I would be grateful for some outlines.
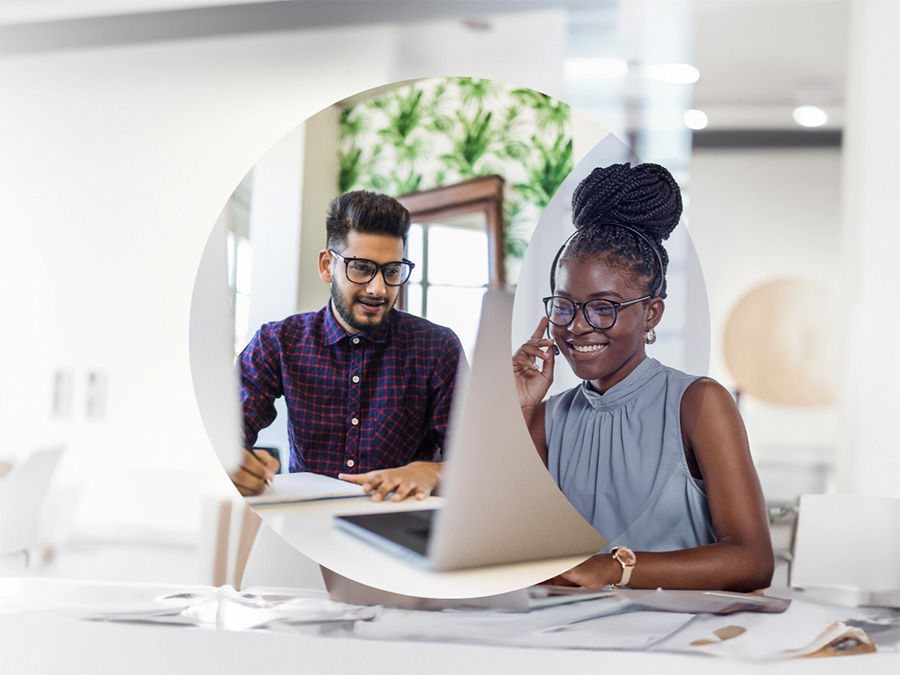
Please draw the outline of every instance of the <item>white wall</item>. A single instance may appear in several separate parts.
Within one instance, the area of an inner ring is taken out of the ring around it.
[[[373,28],[314,34],[250,37],[5,58],[0,64],[3,127],[0,131],[0,205],[7,242],[0,253],[4,292],[4,318],[21,330],[5,331],[3,350],[9,356],[0,375],[0,421],[5,429],[3,451],[21,454],[52,434],[68,442],[59,478],[82,486],[77,521],[84,531],[104,531],[125,523],[132,535],[144,528],[189,533],[200,524],[199,494],[229,489],[209,447],[193,395],[187,346],[190,295],[201,251],[221,207],[244,173],[273,142],[324,104],[389,78],[389,48],[394,36],[388,28]],[[105,421],[85,420],[77,387],[72,420],[50,425],[48,385],[57,365],[72,369],[79,384],[90,367],[109,372],[109,403]],[[336,41],[344,45],[336,57],[332,48]]]
[[[307,121],[304,125],[305,138],[304,169],[300,226],[300,267],[298,275],[297,303],[294,311],[314,311],[324,306],[330,297],[330,287],[321,280],[318,273],[318,253],[326,247],[325,219],[330,201],[339,191],[338,181],[339,175],[339,129],[338,120],[340,112],[337,107],[330,106]]]
[[[456,21],[282,33],[43,53],[0,58],[0,186],[2,298],[4,368],[0,369],[0,456],[17,456],[53,437],[68,443],[59,478],[81,489],[75,520],[79,531],[138,537],[192,537],[200,526],[200,496],[232,491],[213,455],[194,401],[188,354],[188,317],[193,280],[205,241],[227,197],[258,158],[302,120],[335,101],[386,82],[433,74],[485,75],[560,94],[565,14],[554,11],[500,17],[494,31],[461,36]],[[83,382],[94,367],[108,373],[108,406],[104,420],[85,420]],[[50,418],[51,384],[55,368],[71,370],[75,383],[72,418],[58,422]]]
[[[844,204],[842,233],[842,301],[851,313],[846,332],[842,334],[843,374],[840,461],[842,491],[900,497],[900,397],[896,391],[900,377],[900,315],[896,310],[900,228],[897,224],[897,193],[900,182],[900,90],[895,84],[900,61],[900,4],[889,0],[863,0],[852,4],[850,65],[848,69],[847,120],[845,129]]]
[[[722,342],[728,315],[742,295],[764,281],[782,277],[798,277],[813,282],[821,289],[823,308],[835,301],[838,292],[839,244],[841,225],[841,154],[839,149],[736,150],[695,150],[691,166],[690,203],[687,214],[691,235],[700,259],[708,291],[712,345],[710,375],[730,388],[734,383],[724,361]],[[836,443],[837,419],[835,407],[811,409],[785,408],[766,404],[747,395],[740,402],[756,460],[811,461],[821,458],[832,461]]]

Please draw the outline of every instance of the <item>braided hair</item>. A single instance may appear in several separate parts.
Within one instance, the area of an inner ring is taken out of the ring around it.
[[[646,279],[647,293],[666,298],[665,274],[668,262],[668,256],[662,244],[678,223],[682,210],[681,190],[668,170],[658,164],[641,164],[634,167],[627,163],[595,168],[578,186],[574,192],[572,202],[573,222],[577,230],[560,256],[559,265],[568,258],[598,255],[608,264],[629,270]]]

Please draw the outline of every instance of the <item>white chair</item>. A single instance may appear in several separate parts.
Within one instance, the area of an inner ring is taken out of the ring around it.
[[[202,540],[200,558],[203,582],[219,586],[227,584],[239,589],[255,586],[292,588],[325,589],[319,565],[298,551],[264,523],[260,517],[241,497],[209,500],[204,518],[207,525],[203,530],[209,534]]]
[[[900,499],[853,495],[804,495],[800,497],[791,568],[790,585],[804,597],[820,599],[835,604],[900,606]]]
[[[264,587],[299,588],[325,590],[325,586],[319,565],[296,549],[262,521],[249,507],[245,519],[252,516],[259,524],[251,546],[246,557],[240,580],[240,588]]]
[[[52,476],[62,452],[62,446],[33,452],[0,480],[0,559],[7,570],[16,567],[24,569],[31,564],[31,552],[39,543],[39,523],[42,503],[49,487]]]

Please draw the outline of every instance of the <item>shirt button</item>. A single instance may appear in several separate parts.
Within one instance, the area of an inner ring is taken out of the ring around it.
[[[352,378],[352,382],[355,383],[359,383],[360,379],[361,378],[357,375],[354,375]]]
[[[358,337],[356,337],[352,339],[352,342],[355,346],[355,344],[359,344],[360,340]]]
[[[359,424],[359,422],[358,418],[355,417],[351,419],[351,424],[355,426]]]
[[[347,459],[346,465],[351,468],[355,466],[355,462],[353,459],[349,459],[348,461]]]

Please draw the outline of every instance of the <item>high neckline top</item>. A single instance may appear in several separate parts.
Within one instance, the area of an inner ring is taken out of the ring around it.
[[[545,415],[549,470],[562,491],[584,517],[611,542],[610,546],[625,545],[637,550],[651,551],[672,550],[705,545],[716,540],[702,483],[691,477],[685,460],[680,419],[681,400],[686,388],[698,378],[665,366],[648,356],[625,378],[601,395],[586,382],[548,400]]]
[[[625,404],[638,393],[641,389],[662,367],[655,359],[645,357],[623,380],[615,384],[602,394],[593,389],[589,381],[583,381],[580,388],[588,403],[596,410],[608,409],[616,406]]]

